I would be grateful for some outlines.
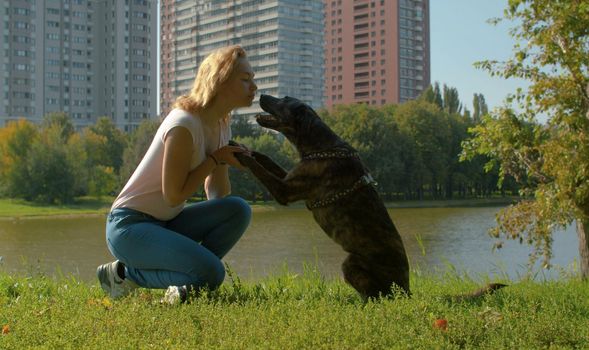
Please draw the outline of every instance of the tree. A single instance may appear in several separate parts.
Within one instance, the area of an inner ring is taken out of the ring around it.
[[[507,78],[516,77],[528,80],[530,85],[527,91],[519,90],[507,98],[505,106],[484,118],[481,124],[472,130],[472,139],[464,143],[464,159],[480,153],[491,157],[487,167],[497,166],[500,171],[500,181],[510,174],[522,185],[522,193],[529,198],[505,209],[498,216],[498,226],[491,232],[497,236],[501,235],[535,245],[532,261],[542,254],[544,263],[548,266],[551,256],[552,233],[557,228],[566,226],[576,222],[581,260],[581,273],[584,279],[589,277],[589,248],[588,244],[589,214],[589,5],[586,1],[564,0],[509,0],[503,19],[494,19],[495,24],[504,19],[518,23],[510,32],[516,42],[513,48],[513,56],[505,62],[485,61],[477,63],[478,67],[488,70],[490,74]],[[518,103],[521,112],[514,112],[508,103]],[[538,123],[538,115],[547,116],[547,124]]]
[[[393,118],[396,107],[391,105],[377,108],[362,104],[355,104],[351,105],[337,105],[329,115],[326,111],[320,111],[321,118],[344,140],[357,150],[372,176],[378,184],[378,190],[388,199],[400,189],[405,177],[405,172],[403,158],[403,153],[404,142],[408,140],[402,136]]]
[[[8,123],[4,128],[0,129],[0,192],[11,197],[18,197],[23,196],[30,182],[28,176],[27,161],[31,146],[35,141],[39,133],[37,126],[23,119],[18,121]]]
[[[123,163],[119,172],[119,180],[122,188],[139,164],[149,147],[155,135],[160,124],[160,122],[148,119],[143,121],[135,131],[131,134],[128,146],[124,151],[123,156]]]
[[[52,112],[44,115],[42,123],[42,128],[48,128],[52,126],[52,125],[56,125],[60,128],[61,132],[61,136],[62,140],[67,141],[71,135],[75,134],[75,129],[73,124],[70,118],[66,113],[62,112]]]
[[[63,139],[64,131],[60,123],[52,123],[43,128],[39,136],[31,146],[26,162],[29,182],[24,190],[26,199],[52,204],[57,202],[62,203],[72,202],[75,196],[85,191],[86,174],[83,167],[85,160],[85,152],[78,134],[73,134],[65,143]]]
[[[413,145],[412,155],[407,159],[406,165],[408,170],[407,176],[410,182],[408,191],[417,191],[417,199],[424,199],[424,191],[429,191],[430,195],[435,198],[443,197],[442,188],[447,182],[451,160],[456,155],[451,155],[451,147],[452,133],[449,115],[441,110],[437,105],[421,101],[410,101],[399,106],[394,119],[400,129],[401,133],[409,137]]]
[[[475,123],[479,123],[481,120],[482,116],[488,114],[488,109],[484,96],[481,94],[477,94],[475,93],[473,97],[473,113],[472,118]]]
[[[89,131],[98,136],[102,136],[103,142],[99,144],[100,148],[88,149],[89,157],[92,150],[102,157],[95,157],[96,165],[113,168],[114,172],[118,173],[123,163],[123,153],[127,144],[127,139],[125,134],[119,129],[114,124],[109,117],[100,117],[95,124],[89,127]]]
[[[449,87],[444,84],[443,89],[443,98],[444,110],[449,114],[456,114],[461,112],[462,107],[457,89],[453,87]]]
[[[291,169],[294,163],[283,150],[285,145],[279,141],[278,136],[272,133],[266,132],[256,137],[235,137],[236,142],[244,144],[249,148],[267,155],[287,171]],[[230,173],[232,184],[232,192],[238,195],[241,195],[254,201],[255,202],[260,196],[265,202],[271,198],[269,193],[259,182],[254,179],[249,171],[241,171],[234,169],[230,169]]]
[[[232,138],[241,137],[241,138],[248,137],[258,137],[261,132],[261,128],[257,124],[253,124],[249,121],[248,117],[242,116],[233,116],[231,122]]]

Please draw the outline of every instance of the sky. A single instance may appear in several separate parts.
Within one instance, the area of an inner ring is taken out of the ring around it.
[[[521,80],[511,79],[507,80],[499,77],[491,77],[488,72],[473,67],[474,62],[489,59],[503,61],[508,59],[511,55],[514,40],[509,36],[508,31],[511,26],[508,22],[495,26],[487,23],[487,19],[501,16],[508,0],[430,0],[430,38],[431,80],[432,84],[437,82],[441,85],[445,84],[458,90],[460,100],[472,112],[473,93],[482,93],[490,110],[494,107],[501,106],[506,96],[510,93],[515,92],[517,87],[527,87],[526,83]]]

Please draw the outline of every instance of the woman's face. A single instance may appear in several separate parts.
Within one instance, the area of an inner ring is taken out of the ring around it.
[[[253,81],[254,73],[248,61],[244,58],[239,58],[234,71],[226,82],[224,82],[219,92],[223,99],[234,108],[251,106],[258,86]]]

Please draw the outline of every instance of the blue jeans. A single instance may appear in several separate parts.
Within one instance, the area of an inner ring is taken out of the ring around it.
[[[106,230],[107,245],[112,254],[126,266],[125,276],[144,288],[164,288],[183,285],[198,289],[205,287],[215,289],[221,285],[225,276],[225,270],[221,260],[240,238],[248,226],[251,218],[251,208],[242,198],[230,197],[210,200],[188,205],[174,218],[168,221],[160,221],[151,216],[129,208],[119,208],[112,210],[107,219]]]

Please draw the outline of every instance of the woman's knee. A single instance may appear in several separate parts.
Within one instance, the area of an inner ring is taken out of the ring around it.
[[[217,289],[223,283],[225,276],[225,269],[221,263],[219,263],[207,271],[207,272],[203,277],[203,281],[205,286],[211,290]]]
[[[230,196],[225,198],[227,202],[227,205],[231,210],[234,214],[234,216],[239,218],[249,224],[251,217],[251,208],[249,204],[243,199],[239,197],[235,196]]]
[[[189,273],[191,277],[192,281],[188,283],[201,288],[205,287],[211,290],[215,290],[223,283],[225,276],[225,269],[221,261],[219,259],[218,261],[206,263],[200,262],[194,270]]]

